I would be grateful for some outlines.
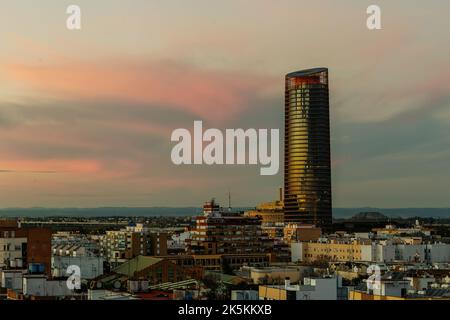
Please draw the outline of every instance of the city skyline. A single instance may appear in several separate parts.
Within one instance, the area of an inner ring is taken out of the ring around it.
[[[284,75],[294,70],[325,66],[330,69],[330,94],[333,207],[450,207],[447,190],[450,135],[449,55],[450,46],[439,34],[450,27],[446,14],[450,4],[439,2],[435,6],[412,0],[408,5],[386,1],[378,1],[383,10],[383,30],[369,31],[365,26],[367,1],[306,3],[302,1],[259,1],[218,3],[213,6],[202,0],[192,7],[184,2],[166,3],[136,0],[129,4],[118,1],[77,1],[83,11],[83,29],[69,32],[65,27],[67,2],[46,0],[37,7],[4,0],[0,26],[0,133],[0,207],[196,206],[211,197],[216,197],[224,204],[228,190],[232,191],[234,206],[250,206],[277,198],[277,188],[283,185],[283,169],[275,177],[260,177],[258,166],[207,167],[175,167],[170,160],[170,132],[176,128],[190,127],[195,120],[201,120],[210,128],[266,128],[283,129]]]

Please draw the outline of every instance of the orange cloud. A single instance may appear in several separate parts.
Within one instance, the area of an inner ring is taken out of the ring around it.
[[[14,159],[12,162],[11,160],[5,161],[0,161],[0,169],[12,172],[37,173],[62,173],[66,172],[71,173],[94,173],[100,171],[100,163],[94,160],[60,160],[62,159],[54,160],[39,160],[41,161],[22,159]]]

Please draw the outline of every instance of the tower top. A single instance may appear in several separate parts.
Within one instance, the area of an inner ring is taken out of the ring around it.
[[[328,72],[328,68],[320,67],[319,68],[315,68],[298,71],[292,72],[287,74],[286,77],[294,77],[307,76],[316,74],[324,72]]]

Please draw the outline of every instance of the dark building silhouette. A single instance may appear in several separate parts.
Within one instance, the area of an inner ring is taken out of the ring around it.
[[[332,216],[330,140],[329,101],[328,74],[328,68],[317,68],[290,73],[286,75],[285,88],[285,128],[284,193],[285,221],[297,223],[314,224],[326,229],[330,227],[332,222]]]

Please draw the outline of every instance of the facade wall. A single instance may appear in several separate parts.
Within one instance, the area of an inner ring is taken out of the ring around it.
[[[262,300],[287,300],[288,296],[288,291],[283,288],[276,288],[268,286],[259,286],[259,299]]]
[[[430,249],[431,257],[431,262],[450,262],[450,244],[434,244],[430,246],[427,247]]]
[[[340,262],[351,261],[361,261],[361,256],[362,252],[361,245],[355,242],[353,243],[326,243],[306,242],[302,242],[302,246],[294,245],[293,250],[301,250],[301,253],[292,251],[293,260],[298,259],[301,254],[301,261],[311,262],[316,261],[324,260],[329,261],[336,261]]]
[[[311,291],[309,299],[313,300],[337,300],[337,289],[339,285],[339,278],[331,278],[309,279],[305,278],[305,285],[309,285],[315,288]]]
[[[26,230],[28,235],[27,240],[27,262],[28,264],[32,263],[43,264],[45,268],[45,272],[49,277],[51,274],[51,255],[52,251],[51,244],[51,236],[52,234],[50,229],[40,228],[31,228]]]
[[[1,287],[3,288],[21,291],[22,290],[23,280],[23,272],[21,271],[2,271],[1,274]]]
[[[244,265],[260,267],[264,267],[268,266],[271,260],[271,254],[254,254],[242,255],[236,254],[234,255],[185,255],[160,257],[171,261],[178,265],[188,268],[193,268],[199,270],[206,270],[217,271],[221,270],[225,262],[233,269],[237,270]]]
[[[376,262],[384,263],[397,261],[414,262],[418,259],[418,262],[428,262],[432,263],[443,262],[450,262],[450,244],[427,244],[429,245],[422,244],[418,245],[396,244],[388,244],[386,245],[378,244],[377,249]]]
[[[101,240],[101,248],[103,256],[107,262],[115,263],[113,262],[122,263],[129,259],[135,258],[140,255],[150,255],[150,249],[149,251],[150,241],[149,234],[145,232],[136,232],[132,230],[124,230],[126,229],[118,231],[107,231]]]
[[[45,276],[35,277],[27,277],[27,276],[23,278],[23,294],[26,295],[41,296],[45,296],[45,288],[46,278]]]
[[[59,297],[70,296],[74,294],[73,291],[68,288],[65,280],[59,281],[49,281],[44,277],[23,277],[23,294],[26,296],[49,297]]]
[[[368,294],[364,292],[349,290],[348,296],[348,300],[405,300],[404,298],[398,297],[386,296],[374,295]]]
[[[259,295],[258,291],[250,290],[233,290],[231,293],[231,300],[234,301],[243,301],[245,300],[250,301],[254,301],[259,300]]]
[[[0,267],[20,267],[26,259],[24,255],[24,250],[26,246],[27,240],[26,238],[0,238]]]
[[[294,262],[304,261],[303,258],[303,243],[301,242],[293,242],[295,243],[291,243],[291,261]]]
[[[410,281],[410,287],[413,289],[418,291],[425,290],[431,287],[432,284],[436,282],[436,279],[433,277],[405,277],[405,281],[406,280]]]
[[[364,261],[368,262],[372,262],[376,261],[376,249],[375,245],[369,244],[371,245],[361,245],[361,260]]]
[[[0,265],[5,265],[5,260],[14,258],[15,262],[22,266],[25,268],[32,263],[40,264],[44,265],[46,274],[51,276],[51,255],[52,251],[51,244],[51,230],[44,228],[21,228],[16,221],[3,221],[0,225],[0,254]]]
[[[46,281],[45,288],[45,296],[54,297],[64,297],[74,295],[74,292],[67,287],[67,284],[65,280],[61,281]]]
[[[305,285],[297,285],[288,287],[288,289],[284,286],[273,286],[259,285],[259,296],[260,300],[338,300],[338,286],[340,286],[340,282],[339,278],[325,278],[315,279],[305,278]]]
[[[68,267],[72,265],[76,265],[80,267],[82,279],[93,279],[103,274],[103,265],[104,261],[103,257],[87,256],[71,257],[73,256],[52,256],[52,275],[55,277],[66,277],[67,275],[66,271]]]
[[[150,243],[151,247],[150,254],[154,256],[162,256],[167,255],[167,247],[168,237],[167,233],[161,232],[158,232],[154,233],[150,233]]]
[[[308,242],[299,242],[297,243],[291,243],[292,262],[303,261],[314,261],[326,259],[333,261],[358,261],[380,263],[387,263],[399,261],[408,262],[428,262],[432,263],[445,262],[450,262],[450,244],[387,244],[359,244],[355,243],[351,244],[322,243]]]
[[[265,281],[269,281],[266,283],[284,283],[285,279],[288,277],[291,283],[298,283],[301,279],[301,271],[293,268],[291,269],[276,269],[270,270],[270,267],[269,270],[259,269],[252,269],[250,273],[250,277],[255,284],[263,283]]]
[[[373,294],[376,295],[387,296],[391,296],[402,297],[402,293],[411,288],[410,285],[409,281],[397,281],[393,282],[382,282],[380,288],[381,289],[374,289]]]
[[[288,224],[284,229],[284,237],[285,241],[290,242],[300,242],[317,241],[321,237],[322,233],[321,229],[316,227],[307,227],[301,226],[294,224]]]

